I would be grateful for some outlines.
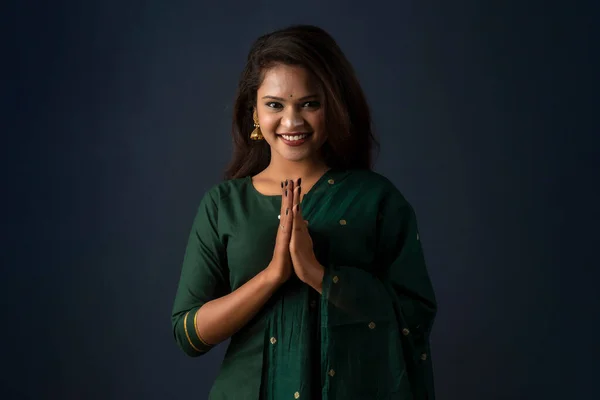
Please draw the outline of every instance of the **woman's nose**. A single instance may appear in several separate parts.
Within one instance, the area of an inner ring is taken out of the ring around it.
[[[304,120],[299,112],[292,108],[285,111],[281,121],[281,125],[288,129],[289,129],[301,126],[304,124]]]

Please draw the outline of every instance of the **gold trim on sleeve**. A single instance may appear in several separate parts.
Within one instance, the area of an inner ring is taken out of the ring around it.
[[[192,342],[188,332],[187,325],[187,319],[189,312],[189,311],[185,314],[184,319],[184,330],[188,341],[192,348],[198,352],[201,352]]]
[[[194,318],[194,328],[197,336],[202,343],[203,344],[208,347],[212,347],[213,346],[209,344],[205,341],[204,341],[199,333],[197,326],[197,314],[199,310],[199,309],[195,311]]]

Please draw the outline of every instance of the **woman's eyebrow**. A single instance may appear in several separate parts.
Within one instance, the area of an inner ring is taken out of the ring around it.
[[[263,96],[262,99],[269,99],[281,101],[285,101],[285,99],[283,98],[274,96],[266,95],[267,96]],[[297,101],[301,101],[312,98],[317,97],[319,96],[315,94],[311,94],[298,99],[297,100]]]

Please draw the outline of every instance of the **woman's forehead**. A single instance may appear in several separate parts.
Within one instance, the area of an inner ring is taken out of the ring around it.
[[[265,71],[262,83],[258,90],[261,92],[268,92],[268,95],[289,98],[298,98],[316,93],[317,87],[316,81],[312,75],[304,67],[287,65],[283,64],[279,64]]]

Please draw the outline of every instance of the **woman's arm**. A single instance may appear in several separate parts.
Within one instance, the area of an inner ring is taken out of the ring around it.
[[[292,201],[291,190],[282,186],[282,204],[281,217],[272,260],[265,269],[234,291],[229,291],[226,255],[226,250],[218,236],[218,201],[215,194],[209,193],[203,200],[193,226],[187,248],[172,315],[172,320],[175,338],[180,347],[190,356],[198,356],[204,354],[215,345],[229,338],[249,322],[260,310],[279,287],[290,277],[292,270],[289,248],[292,224],[292,215],[291,211]]]
[[[195,320],[195,327],[198,337],[209,346],[217,344],[229,338],[250,321],[260,310],[283,282],[276,272],[277,268],[270,264],[269,266],[236,290],[224,296],[206,303],[196,311]]]
[[[312,248],[312,242],[299,208],[294,206],[295,220],[290,247],[293,264],[299,278],[321,294],[321,324],[324,346],[329,346],[323,351],[330,356],[334,365],[346,359],[360,359],[364,364],[383,365],[394,363],[400,368],[405,365],[415,399],[434,399],[434,392],[429,337],[437,310],[437,303],[424,258],[417,226],[416,216],[412,207],[395,188],[384,196],[379,206],[375,256],[371,271],[350,265],[330,263],[325,267],[317,261]],[[338,374],[353,373],[338,366],[335,378],[330,383],[335,386],[339,381]],[[373,343],[369,354],[364,354],[364,345]],[[375,375],[382,371],[372,368]]]

